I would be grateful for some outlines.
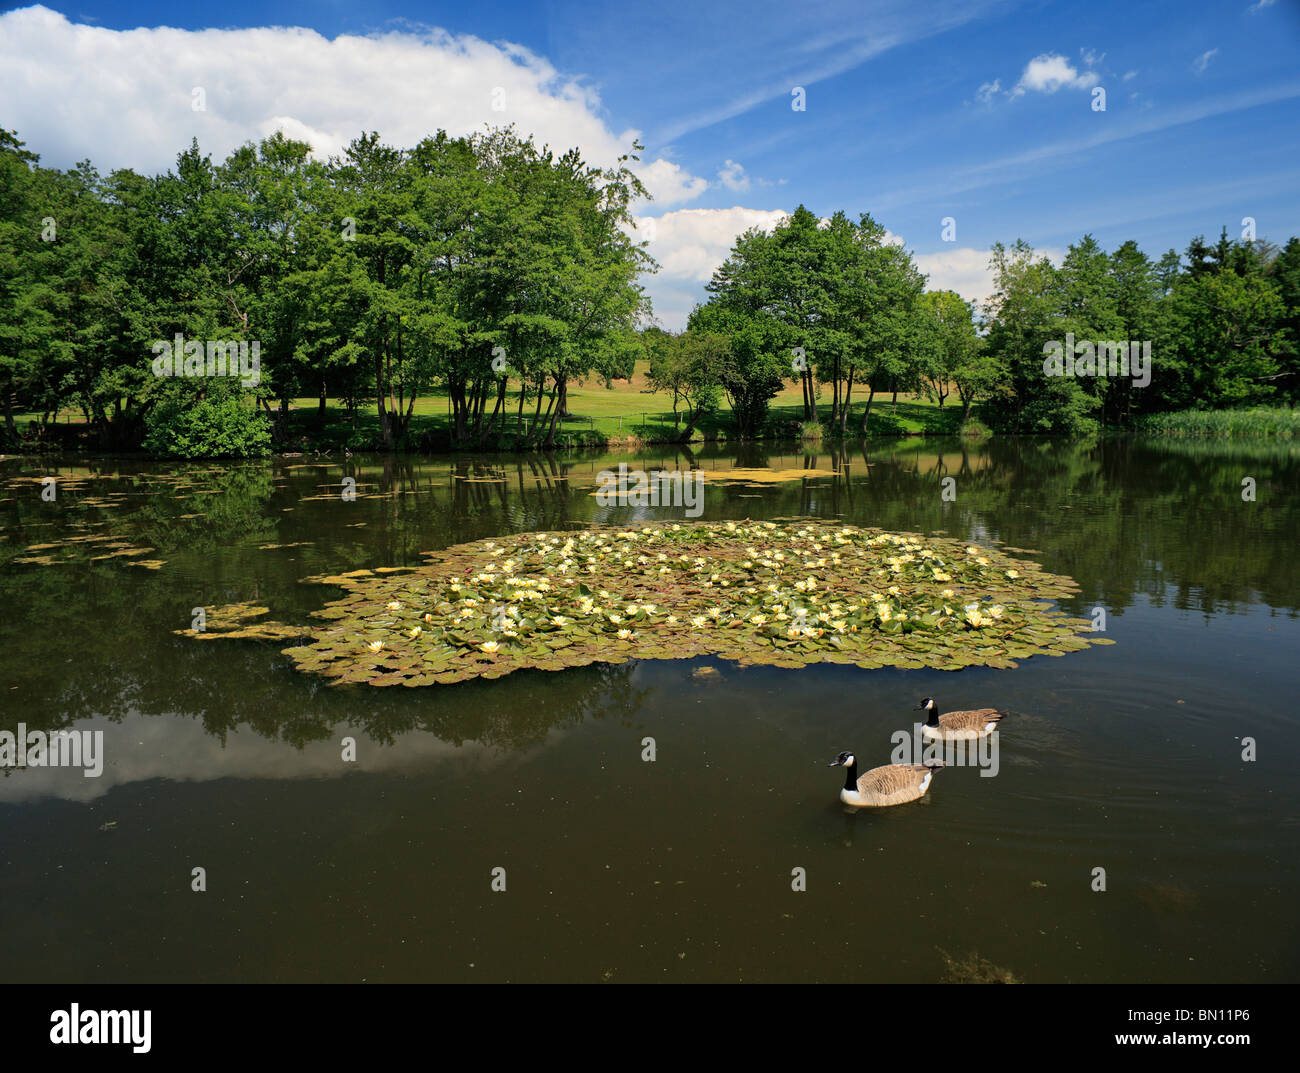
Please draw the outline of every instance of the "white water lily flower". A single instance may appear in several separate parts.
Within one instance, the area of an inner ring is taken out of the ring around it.
[[[619,630],[617,635],[619,639],[628,640],[635,639],[637,635],[634,631],[625,628]]]
[[[379,652],[384,646],[384,641],[372,641],[367,644],[367,648],[372,652]]]
[[[1020,576],[1018,572],[1014,569],[1010,569],[1005,572],[1005,576],[1010,579],[1015,579]]]
[[[692,626],[696,628],[701,628],[708,624],[708,619],[703,616],[695,616],[690,621]]]
[[[500,646],[498,642],[494,641],[487,641],[480,644],[479,646],[481,650],[490,654],[496,652]]]
[[[552,624],[558,627],[563,627],[567,625],[569,621],[568,619],[561,615],[556,615],[550,620]]]

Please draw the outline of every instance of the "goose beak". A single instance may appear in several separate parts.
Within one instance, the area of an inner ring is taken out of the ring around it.
[[[841,766],[841,762],[838,758],[831,761],[827,766],[835,767],[836,766]]]

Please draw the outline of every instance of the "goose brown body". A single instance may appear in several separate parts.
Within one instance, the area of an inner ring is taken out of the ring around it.
[[[916,800],[927,794],[933,775],[933,769],[943,766],[942,761],[926,765],[893,764],[873,768],[858,776],[856,759],[852,754],[842,753],[833,766],[844,766],[848,768],[846,783],[840,794],[842,802],[857,807],[880,807],[898,805]]]
[[[919,708],[927,711],[927,723],[922,726],[922,736],[929,740],[965,740],[981,738],[993,732],[1005,713],[993,708],[967,710],[938,714],[937,706],[931,698],[927,698]]]

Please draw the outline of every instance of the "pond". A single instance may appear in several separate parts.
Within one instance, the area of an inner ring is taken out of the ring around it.
[[[1114,439],[1097,442],[914,440],[819,452],[769,445],[628,454],[407,459],[287,457],[263,463],[176,465],[112,459],[0,459],[0,731],[89,731],[103,745],[100,775],[72,766],[5,767],[0,782],[0,980],[32,982],[243,981],[936,981],[992,971],[1030,982],[1294,981],[1300,977],[1298,762],[1300,447]],[[413,688],[342,685],[296,669],[283,641],[188,638],[196,608],[251,602],[299,626],[341,592],[303,578],[424,563],[423,553],[490,537],[685,517],[683,506],[613,505],[598,495],[600,472],[627,467],[705,470],[701,521],[813,519],[1004,546],[1080,586],[1061,610],[1103,622],[1110,646],[966,670],[744,665],[713,657],[600,664]],[[843,773],[827,766],[842,749],[882,765],[928,695],[945,709],[1002,708],[995,778],[965,766],[937,772],[930,793],[911,805],[853,812],[837,800]]]

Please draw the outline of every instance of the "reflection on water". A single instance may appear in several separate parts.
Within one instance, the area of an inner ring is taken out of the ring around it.
[[[6,916],[3,980],[367,979],[372,980],[940,980],[950,955],[979,954],[1023,980],[1295,980],[1300,974],[1300,937],[1287,909],[1297,891],[1296,683],[1300,449],[1237,443],[993,441],[979,447],[929,439],[814,454],[768,444],[622,455],[506,456],[444,460],[291,457],[264,464],[177,466],[109,460],[0,460],[0,728],[103,730],[107,764],[99,780],[65,769],[6,770],[0,781],[0,893]],[[623,461],[631,468],[703,468],[706,519],[810,516],[1033,548],[1045,568],[1080,582],[1072,614],[1103,607],[1114,646],[994,672],[868,671],[826,665],[794,671],[699,661],[599,666],[424,689],[340,689],[292,671],[276,643],[185,641],[193,607],[252,599],[299,623],[332,592],[299,580],[313,574],[419,563],[420,552],[502,533],[674,517],[673,509],[600,506],[598,473]],[[846,747],[882,763],[918,697],[933,693],[947,709],[992,704],[1007,708],[997,778],[949,770],[921,802],[883,813],[846,814],[824,762]],[[729,472],[760,467],[811,473],[776,485],[729,479]],[[190,868],[208,868],[208,893],[189,892]],[[507,868],[507,892],[490,892],[491,868]],[[58,478],[56,501],[42,501],[40,477]],[[808,892],[791,891],[792,868],[807,869]],[[956,478],[956,502],[941,499],[942,477]],[[1242,478],[1255,478],[1257,500],[1241,500]],[[1107,891],[1092,891],[1093,869],[1106,868]],[[113,928],[85,926],[113,906]],[[1242,738],[1256,739],[1257,760],[1244,762]],[[345,737],[356,739],[356,763],[342,761]],[[656,761],[642,761],[644,737],[656,739]]]

